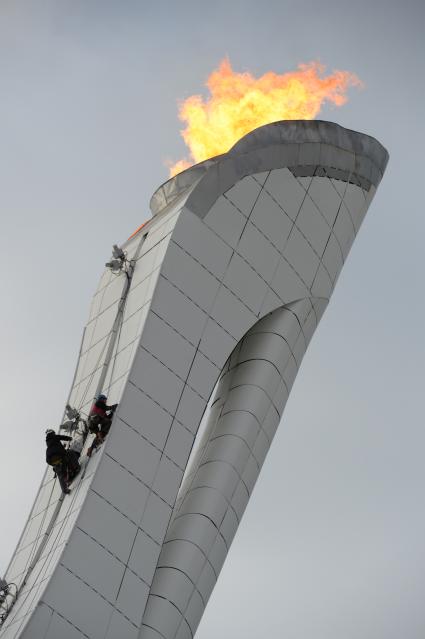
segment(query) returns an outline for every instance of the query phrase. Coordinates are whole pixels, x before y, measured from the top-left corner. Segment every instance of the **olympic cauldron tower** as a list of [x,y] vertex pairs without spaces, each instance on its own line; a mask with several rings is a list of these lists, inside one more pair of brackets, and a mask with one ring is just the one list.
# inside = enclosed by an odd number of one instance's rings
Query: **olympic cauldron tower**
[[[0,629],[0,639],[192,639],[223,564],[283,412],[291,388],[309,342],[326,307],[348,252],[383,174],[389,155],[375,139],[323,121],[284,121],[261,127],[240,140],[228,153],[195,166],[165,183],[151,198],[152,219],[123,245],[130,267],[115,274],[106,269],[94,296],[68,403],[86,413],[97,390],[107,391],[109,402],[120,402],[104,446],[88,461],[83,452],[83,471],[74,483],[71,494],[65,498],[48,468],[4,579],[16,585],[17,597],[11,588],[2,609],[10,609]],[[211,396],[202,437],[194,440]]]

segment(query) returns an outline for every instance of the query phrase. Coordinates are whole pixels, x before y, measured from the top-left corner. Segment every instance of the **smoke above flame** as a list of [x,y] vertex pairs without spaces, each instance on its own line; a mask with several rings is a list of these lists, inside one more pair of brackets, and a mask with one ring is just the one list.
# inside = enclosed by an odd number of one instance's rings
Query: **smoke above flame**
[[325,100],[339,107],[347,101],[346,92],[350,86],[361,87],[362,83],[355,74],[345,71],[335,71],[329,75],[325,75],[325,67],[316,61],[298,65],[297,71],[280,74],[268,72],[256,79],[250,72],[240,73],[233,71],[230,62],[227,58],[222,60],[218,68],[211,73],[206,82],[210,95],[206,100],[200,95],[191,95],[179,105],[179,119],[186,124],[181,134],[190,152],[190,158],[181,160],[170,167],[170,177],[199,162],[226,152],[242,137],[259,126],[281,120],[302,119],[313,119],[318,115]]

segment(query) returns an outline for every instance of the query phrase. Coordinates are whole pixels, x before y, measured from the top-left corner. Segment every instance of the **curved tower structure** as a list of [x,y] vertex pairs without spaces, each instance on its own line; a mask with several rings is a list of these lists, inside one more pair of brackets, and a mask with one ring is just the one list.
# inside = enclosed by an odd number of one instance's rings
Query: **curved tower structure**
[[[339,274],[384,171],[389,155],[375,139],[331,123],[318,121],[285,121],[261,127],[240,140],[228,153],[197,165],[163,184],[151,199],[152,218],[123,245],[129,268],[106,268],[94,296],[68,404],[87,415],[95,393],[102,389],[118,406],[107,441],[89,460],[83,452],[83,470],[64,499],[49,467],[4,579],[12,586],[3,605],[4,615],[0,639],[191,639],[194,635],[264,461],[306,349],[328,302]],[[203,415],[205,428],[196,438]]]

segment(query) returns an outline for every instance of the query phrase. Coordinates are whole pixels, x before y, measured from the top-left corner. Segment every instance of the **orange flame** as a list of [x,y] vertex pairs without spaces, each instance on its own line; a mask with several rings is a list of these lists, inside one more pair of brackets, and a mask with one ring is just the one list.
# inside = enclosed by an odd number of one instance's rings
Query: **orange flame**
[[303,119],[312,119],[319,113],[325,99],[337,106],[343,105],[347,100],[345,93],[349,86],[363,86],[357,75],[344,71],[336,71],[325,77],[325,67],[316,61],[298,65],[298,70],[280,75],[270,71],[257,79],[250,72],[240,73],[234,72],[228,59],[223,59],[217,70],[211,73],[206,84],[211,95],[205,100],[199,95],[193,95],[182,102],[179,108],[179,119],[186,123],[186,128],[180,132],[190,150],[190,159],[181,160],[170,167],[170,177],[193,165],[206,159],[226,152],[242,137],[259,126],[280,120]]

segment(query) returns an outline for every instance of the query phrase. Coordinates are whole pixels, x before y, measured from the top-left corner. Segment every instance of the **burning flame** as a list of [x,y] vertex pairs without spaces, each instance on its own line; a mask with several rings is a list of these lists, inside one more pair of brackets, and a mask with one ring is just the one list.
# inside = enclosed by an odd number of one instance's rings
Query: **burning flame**
[[228,59],[224,59],[216,70],[211,73],[206,84],[211,95],[205,101],[201,95],[190,96],[182,102],[179,108],[179,119],[186,123],[186,128],[180,132],[190,150],[190,159],[183,159],[170,167],[170,177],[193,165],[206,159],[226,152],[242,137],[259,126],[280,120],[290,119],[312,119],[320,112],[323,102],[327,100],[337,106],[343,105],[347,100],[345,93],[349,86],[361,87],[362,83],[356,75],[345,71],[334,71],[331,75],[325,76],[325,67],[316,61],[298,65],[298,70],[280,75],[269,71],[257,79],[250,72],[240,73],[234,72]]

